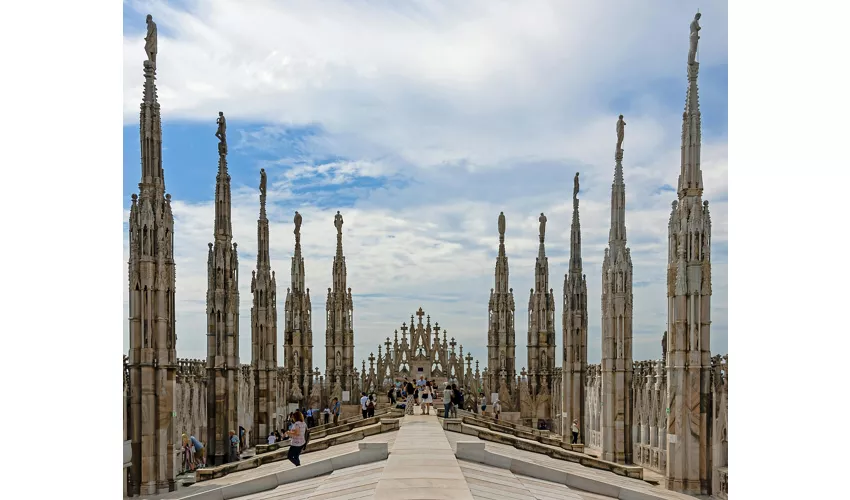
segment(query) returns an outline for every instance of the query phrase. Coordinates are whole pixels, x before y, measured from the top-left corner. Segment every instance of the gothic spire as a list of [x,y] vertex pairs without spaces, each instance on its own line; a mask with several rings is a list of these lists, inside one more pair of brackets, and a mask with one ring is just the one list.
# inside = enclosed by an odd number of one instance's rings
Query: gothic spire
[[[216,178],[215,233],[216,240],[230,242],[232,238],[231,201],[230,176],[228,172],[227,165],[226,121],[223,112],[219,112],[219,116],[216,121],[218,128],[216,134],[220,141],[218,146],[219,154],[218,173]],[[264,212],[264,193],[261,199],[261,211]]]
[[291,273],[291,280],[293,291],[297,293],[305,292],[305,273],[304,260],[302,256],[301,244],[300,239],[301,235],[300,230],[302,221],[302,217],[297,210],[294,217],[295,250],[292,258]]
[[157,98],[157,91],[155,83],[156,77],[156,71],[155,64],[149,60],[144,60],[144,83],[143,98],[140,108],[140,130],[141,160],[142,164],[140,186],[143,198],[152,188],[164,193],[164,175],[162,165],[162,142],[160,108]]
[[270,273],[269,240],[269,222],[266,215],[266,174],[263,168],[261,170],[260,193],[260,215],[258,221],[258,243],[257,266],[258,274]]
[[611,249],[611,258],[615,259],[621,250],[625,248],[626,242],[625,207],[625,188],[622,163],[623,157],[623,153],[622,144],[624,136],[624,128],[626,124],[623,120],[623,115],[620,115],[617,125],[617,133],[618,137],[617,146],[615,154],[615,165],[614,180],[612,185],[611,198],[611,218],[609,236],[609,245]]
[[582,271],[581,246],[581,234],[579,214],[579,201],[577,197],[579,190],[579,173],[576,173],[574,180],[573,207],[573,213],[571,227],[569,272],[581,275]]
[[548,258],[546,257],[544,241],[545,241],[545,234],[547,219],[543,212],[541,213],[539,219],[539,247],[537,260],[535,270],[535,290],[540,293],[545,294],[548,290]]
[[343,253],[342,238],[343,217],[338,210],[336,216],[335,214],[334,224],[337,230],[337,246],[333,264],[333,283],[335,292],[344,293],[346,288],[346,274],[345,258]]
[[499,248],[496,262],[495,279],[495,293],[509,293],[509,272],[508,261],[506,254],[504,242],[505,234],[505,215],[501,211],[498,219],[499,239]]
[[699,105],[698,86],[698,78],[699,64],[696,60],[696,53],[700,27],[698,22],[701,15],[697,14],[691,24],[691,44],[687,69],[689,85],[686,94],[686,100],[683,114],[681,154],[681,167],[678,182],[678,195],[679,199],[689,196],[701,196],[703,192],[703,182],[700,162],[701,142],[701,117]]

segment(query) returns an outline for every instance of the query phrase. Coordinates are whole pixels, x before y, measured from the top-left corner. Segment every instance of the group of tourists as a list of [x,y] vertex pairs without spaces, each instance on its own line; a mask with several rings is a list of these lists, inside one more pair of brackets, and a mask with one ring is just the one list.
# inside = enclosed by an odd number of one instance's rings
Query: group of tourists
[[447,418],[451,416],[456,417],[458,408],[464,409],[464,394],[462,389],[455,384],[446,383],[442,388],[436,381],[426,379],[424,376],[420,375],[419,379],[414,382],[407,378],[401,380],[399,386],[389,391],[388,396],[392,404],[396,404],[397,400],[405,399],[404,403],[398,404],[398,407],[404,407],[406,415],[413,415],[415,407],[419,406],[421,415],[430,415],[435,400],[441,395],[444,406],[444,416]]
[[367,418],[374,417],[375,413],[376,403],[376,399],[373,393],[367,396],[366,392],[361,392],[360,405],[361,406],[362,418],[366,419]]

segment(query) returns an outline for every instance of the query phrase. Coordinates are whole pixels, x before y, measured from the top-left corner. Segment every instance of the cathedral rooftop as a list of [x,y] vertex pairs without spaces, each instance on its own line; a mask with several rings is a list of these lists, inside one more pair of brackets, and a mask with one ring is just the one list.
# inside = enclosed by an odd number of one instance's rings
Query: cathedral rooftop
[[[561,498],[579,500],[598,500],[612,498],[631,498],[677,500],[695,498],[661,488],[644,480],[629,478],[495,442],[481,441],[478,437],[444,430],[439,419],[433,415],[408,415],[401,419],[401,430],[364,437],[361,441],[341,444],[302,455],[302,466],[297,468],[285,460],[185,487],[169,494],[141,497],[152,500],[219,500],[237,498],[245,500],[382,498],[389,499],[514,499]],[[376,450],[386,445],[385,456],[375,455],[356,464],[345,463],[358,450]]]

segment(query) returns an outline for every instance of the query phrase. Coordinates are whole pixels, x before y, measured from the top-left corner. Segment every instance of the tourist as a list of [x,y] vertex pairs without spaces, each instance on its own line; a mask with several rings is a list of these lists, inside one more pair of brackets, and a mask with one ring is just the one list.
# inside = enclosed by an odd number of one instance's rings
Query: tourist
[[361,392],[360,405],[361,406],[362,418],[364,419],[368,418],[368,411],[367,404],[369,400],[365,392]]
[[493,410],[495,418],[498,422],[500,414],[501,410],[501,405],[499,400],[497,398],[493,404]]
[[279,443],[282,439],[280,432],[277,430],[275,430],[274,433],[275,437],[275,441]]
[[322,413],[323,413],[323,421],[324,425],[328,425],[329,423],[330,413],[330,409],[326,407]]
[[245,439],[246,431],[244,427],[240,426],[239,427],[239,452],[241,453],[245,448]]
[[482,415],[484,415],[486,411],[487,403],[486,397],[483,392],[480,393],[481,409]]
[[572,421],[571,427],[572,439],[572,444],[576,444],[578,443],[579,431],[577,418]]
[[205,466],[205,449],[203,444],[192,435],[188,438],[190,442],[194,448],[194,455],[196,464],[200,464],[201,467]]
[[405,415],[414,415],[414,410],[415,400],[414,393],[415,391],[412,383],[406,379],[405,380],[406,401],[405,406]]
[[306,439],[307,427],[301,412],[297,411],[293,413],[292,420],[293,424],[291,429],[285,434],[292,439],[290,439],[290,446],[288,451],[287,458],[296,466],[300,466],[300,455],[302,450],[306,444]]
[[313,413],[312,409],[307,409],[306,414],[306,425],[309,427],[313,427]]
[[428,406],[428,400],[430,396],[430,385],[426,384],[422,389],[420,400],[420,415],[426,415],[426,409]]
[[391,388],[388,392],[388,398],[391,405],[396,405],[395,388]]
[[451,416],[456,419],[457,415],[458,391],[457,385],[453,383],[451,386],[451,404],[450,408],[451,410]]
[[444,418],[449,418],[450,416],[452,404],[452,390],[450,384],[446,382],[445,388],[443,392],[444,412]]
[[239,448],[240,442],[234,430],[229,430],[230,449],[228,462],[235,462],[239,460]]
[[190,443],[188,436],[186,434],[182,434],[182,444],[181,449],[183,456],[183,465],[184,469],[180,472],[190,471],[194,471],[194,465],[193,448]]
[[333,424],[334,426],[338,425],[338,421],[341,411],[341,404],[335,396],[332,401],[332,406],[331,411],[333,415]]
[[434,404],[434,395],[437,387],[436,382],[432,382],[429,380],[425,386],[428,390],[428,401],[425,402],[425,414],[430,416],[431,412],[431,408]]
[[367,417],[372,418],[370,417],[374,417],[375,413],[375,398],[374,394],[370,394],[369,397],[367,404]]
[[271,445],[275,443],[276,441],[276,437],[274,432],[270,432],[269,436],[268,437],[268,444]]
[[416,391],[414,394],[415,403],[419,405],[419,400],[422,395],[422,391],[425,385],[424,375],[420,375],[419,380],[416,381]]
[[457,407],[458,408],[462,410],[465,410],[464,405],[464,395],[463,390],[459,388],[457,398],[458,396]]

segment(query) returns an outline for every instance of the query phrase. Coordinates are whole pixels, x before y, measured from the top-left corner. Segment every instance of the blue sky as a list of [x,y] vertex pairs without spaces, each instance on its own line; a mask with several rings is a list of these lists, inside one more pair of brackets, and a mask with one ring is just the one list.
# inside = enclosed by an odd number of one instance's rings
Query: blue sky
[[[507,217],[506,243],[517,309],[517,366],[526,366],[527,295],[533,279],[538,213],[546,212],[550,286],[561,297],[569,253],[572,177],[579,170],[584,265],[590,293],[590,363],[600,360],[600,265],[607,238],[616,115],[624,113],[627,125],[624,145],[628,235],[634,262],[634,359],[658,358],[666,320],[665,273],[667,220],[678,168],[679,137],[684,100],[688,25],[698,6],[696,2],[650,2],[614,8],[613,1],[582,5],[532,0],[518,11],[507,2],[435,2],[402,9],[383,2],[311,2],[124,2],[124,212],[139,180],[138,106],[141,99],[144,17],[150,11],[159,27],[158,86],[162,109],[166,186],[173,197],[178,275],[178,356],[205,357],[203,309],[206,283],[206,245],[212,236],[212,203],[217,162],[215,119],[220,109],[228,116],[229,164],[233,187],[234,240],[239,243],[241,276],[249,276],[255,262],[259,169],[268,170],[273,267],[279,275],[279,298],[284,299],[293,244],[292,215],[296,209],[304,216],[303,237],[308,286],[313,293],[315,346],[324,346],[324,296],[329,285],[334,244],[333,214],[340,209],[345,217],[344,247],[355,304],[356,357],[360,362],[421,306],[485,366],[487,309],[498,242],[496,219],[501,210]],[[713,225],[712,352],[727,353],[727,6],[702,7],[700,98],[703,123],[703,170]],[[242,353],[250,352],[250,283],[242,280],[240,329]],[[559,344],[561,306],[556,309]],[[322,352],[313,357],[322,370]]]

